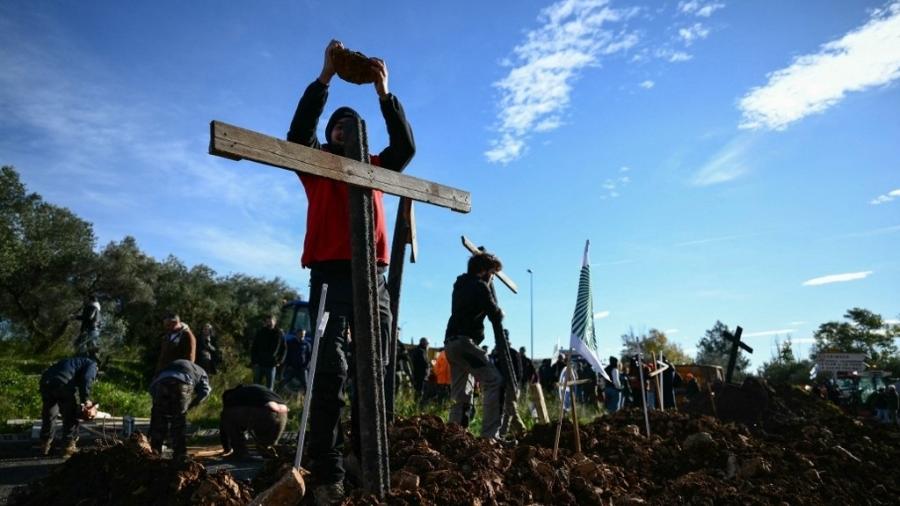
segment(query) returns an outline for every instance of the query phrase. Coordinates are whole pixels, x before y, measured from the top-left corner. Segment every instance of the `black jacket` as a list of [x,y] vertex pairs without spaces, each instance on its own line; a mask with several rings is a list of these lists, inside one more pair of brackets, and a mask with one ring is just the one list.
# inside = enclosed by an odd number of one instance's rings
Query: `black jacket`
[[258,365],[264,367],[273,367],[284,362],[286,355],[286,346],[283,336],[283,332],[277,327],[270,329],[266,327],[262,327],[258,331],[252,343],[250,352],[251,358],[251,364]]
[[502,320],[502,311],[497,302],[496,297],[490,285],[484,280],[473,274],[466,273],[459,276],[454,284],[452,298],[452,312],[448,321],[445,338],[460,335],[470,337],[475,343],[480,344],[484,338],[484,320],[486,316],[494,325],[499,325]]
[[427,349],[421,346],[417,346],[409,353],[412,369],[412,374],[414,379],[422,380],[427,376],[430,365],[427,356]]
[[60,360],[43,373],[40,382],[42,388],[54,388],[62,386],[68,386],[78,389],[81,402],[90,400],[91,388],[97,374],[97,364],[93,359],[85,357],[75,357]]
[[261,385],[252,384],[254,385],[239,385],[223,393],[222,398],[223,408],[237,407],[241,406],[252,407],[263,407],[269,402],[274,402],[285,405],[285,401],[271,390]]
[[[381,167],[395,171],[402,171],[415,155],[415,144],[412,131],[399,100],[392,94],[388,94],[386,98],[379,101],[391,144],[378,154]],[[330,127],[337,118],[332,117],[326,129],[326,145],[322,146],[316,136],[316,129],[327,100],[329,87],[316,79],[306,89],[298,104],[286,140],[317,149],[323,148],[330,152],[334,152],[327,143]]]

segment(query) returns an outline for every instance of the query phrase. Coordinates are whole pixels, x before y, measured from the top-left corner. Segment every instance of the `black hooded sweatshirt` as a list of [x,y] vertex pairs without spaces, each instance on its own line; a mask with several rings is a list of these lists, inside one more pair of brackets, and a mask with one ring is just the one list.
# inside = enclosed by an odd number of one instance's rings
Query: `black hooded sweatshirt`
[[485,280],[474,274],[465,273],[459,276],[454,284],[452,299],[452,312],[447,325],[445,338],[460,335],[470,337],[475,343],[480,344],[484,338],[484,320],[486,316],[494,324],[499,325],[502,320],[502,311],[499,306],[492,288]]

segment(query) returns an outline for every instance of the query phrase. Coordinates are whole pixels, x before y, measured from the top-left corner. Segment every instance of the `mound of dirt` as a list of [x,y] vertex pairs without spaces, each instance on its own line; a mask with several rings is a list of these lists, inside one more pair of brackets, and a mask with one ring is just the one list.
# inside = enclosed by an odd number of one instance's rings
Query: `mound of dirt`
[[153,453],[146,437],[137,432],[125,441],[118,441],[104,448],[86,449],[78,452],[62,465],[53,470],[49,476],[30,485],[10,498],[10,505],[77,505],[81,506],[102,505],[194,505],[203,506],[226,505],[246,505],[252,498],[249,487],[237,481],[227,472],[209,474],[201,464],[190,460],[183,461],[163,459]]
[[[569,423],[564,424],[558,459],[552,460],[555,425],[537,425],[517,443],[482,440],[431,415],[397,420],[390,429],[391,490],[383,502],[356,489],[343,505],[416,505],[549,504],[560,505],[659,504],[896,504],[900,493],[900,470],[893,464],[900,460],[900,429],[848,417],[831,404],[798,389],[765,387],[768,398],[764,412],[751,414],[752,423],[723,422],[710,416],[669,411],[650,411],[651,438],[643,435],[644,414],[636,408],[600,418],[581,428],[582,454],[573,453],[574,436]],[[108,448],[82,451],[52,473],[13,498],[12,505],[90,505],[113,504],[146,505],[244,505],[252,498],[251,490],[225,473],[210,475],[198,462],[163,460],[151,453],[145,437],[138,435]],[[282,476],[290,465],[292,453],[286,446],[280,459],[268,461],[252,483],[252,492],[260,493]],[[302,504],[313,504],[309,493]],[[309,490],[315,487],[315,477],[311,477]]]
[[[653,504],[660,503],[723,504],[895,504],[900,494],[900,471],[892,464],[900,459],[900,430],[847,417],[828,403],[796,389],[769,390],[769,403],[756,424],[724,423],[712,417],[673,412],[650,412],[651,438],[643,436],[643,412],[629,409],[581,427],[583,453],[575,455],[572,427],[564,424],[559,459],[551,460],[555,425],[538,425],[516,445],[476,439],[460,427],[429,416],[396,421],[390,431],[392,488],[384,502],[399,505],[426,504],[451,505],[494,504]],[[356,492],[344,504],[376,505],[378,499]]]

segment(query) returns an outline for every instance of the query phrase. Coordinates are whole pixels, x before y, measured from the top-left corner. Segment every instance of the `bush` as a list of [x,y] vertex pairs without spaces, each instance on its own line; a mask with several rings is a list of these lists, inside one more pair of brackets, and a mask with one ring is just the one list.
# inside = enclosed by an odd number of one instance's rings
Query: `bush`
[[39,418],[42,405],[38,388],[42,366],[32,361],[0,362],[0,400],[0,421],[5,422],[10,419],[33,418]]

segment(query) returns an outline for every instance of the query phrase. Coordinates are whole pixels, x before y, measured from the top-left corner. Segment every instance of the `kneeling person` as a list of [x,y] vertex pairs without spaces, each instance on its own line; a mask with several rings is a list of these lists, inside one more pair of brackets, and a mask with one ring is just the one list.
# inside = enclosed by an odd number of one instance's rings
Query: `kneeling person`
[[282,398],[264,386],[255,385],[240,385],[223,393],[223,408],[220,419],[220,437],[222,446],[225,453],[240,458],[248,455],[244,432],[249,430],[253,435],[260,452],[269,455],[274,455],[273,447],[280,437],[286,425],[288,409]]
[[185,432],[187,411],[207,398],[211,390],[207,374],[203,369],[189,360],[180,359],[172,362],[158,373],[150,385],[150,391],[153,398],[150,425],[150,440],[152,449],[159,454],[166,439],[170,434],[174,457],[182,457],[186,455],[186,443]]

